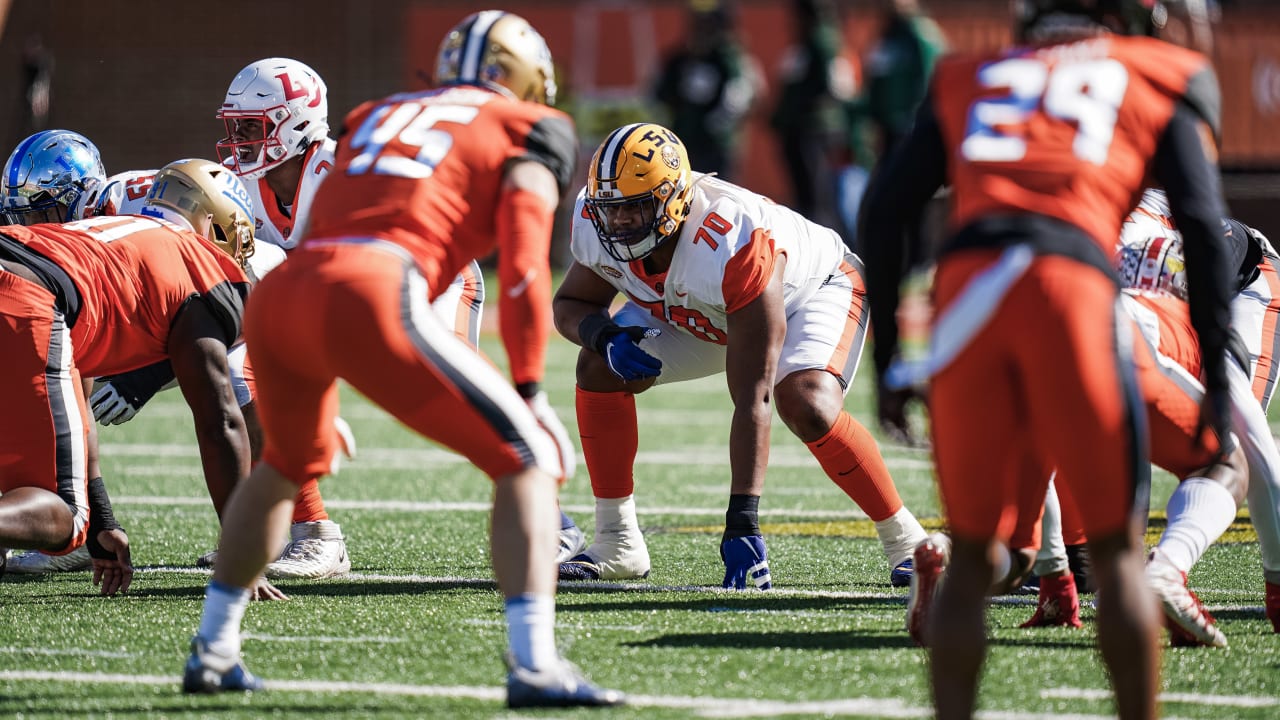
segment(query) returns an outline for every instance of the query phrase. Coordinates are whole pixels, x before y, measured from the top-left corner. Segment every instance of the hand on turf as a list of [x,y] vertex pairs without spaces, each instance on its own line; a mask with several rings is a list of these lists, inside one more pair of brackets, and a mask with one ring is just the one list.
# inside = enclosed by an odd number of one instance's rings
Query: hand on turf
[[562,472],[562,482],[573,477],[576,471],[576,451],[568,432],[549,403],[545,392],[539,391],[535,396],[526,399],[527,404],[540,424],[554,440],[560,457]]
[[259,577],[255,582],[252,588],[251,599],[264,601],[273,600],[289,600],[290,598],[274,586],[264,577]]
[[748,589],[748,583],[762,590],[771,589],[771,578],[768,565],[766,544],[762,536],[745,536],[722,541],[720,553],[726,569],[722,587],[736,589]]
[[131,554],[128,537],[122,529],[100,531],[97,536],[98,543],[105,549],[113,553],[116,557],[105,559],[92,558],[93,578],[93,585],[100,587],[100,594],[111,598],[117,594],[127,592],[130,586],[134,572],[131,562]]

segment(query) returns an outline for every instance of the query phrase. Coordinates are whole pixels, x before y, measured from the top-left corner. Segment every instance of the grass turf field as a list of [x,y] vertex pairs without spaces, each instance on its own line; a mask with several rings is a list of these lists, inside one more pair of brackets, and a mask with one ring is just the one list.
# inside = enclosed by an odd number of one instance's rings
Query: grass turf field
[[[761,512],[776,589],[765,593],[721,591],[718,546],[728,484],[727,442],[730,405],[721,377],[654,390],[639,397],[641,451],[636,470],[638,505],[654,565],[648,580],[618,585],[561,585],[557,642],[594,680],[630,693],[633,707],[604,711],[509,711],[501,704],[505,631],[501,601],[491,579],[487,542],[488,480],[460,459],[429,445],[347,389],[342,408],[360,443],[360,456],[322,486],[331,514],[347,535],[353,573],[339,580],[279,582],[292,602],[251,604],[244,625],[247,664],[270,682],[268,692],[187,698],[177,691],[180,670],[200,614],[206,574],[193,568],[196,556],[216,545],[217,525],[205,492],[187,410],[178,392],[162,393],[131,424],[101,429],[105,476],[133,544],[137,573],[129,595],[107,600],[94,595],[87,572],[35,578],[9,575],[0,584],[0,715],[14,717],[261,717],[271,715],[415,717],[926,717],[930,714],[925,657],[903,630],[906,591],[889,587],[888,569],[869,522],[823,474],[800,442],[775,422],[770,474]],[[1211,608],[1232,644],[1228,650],[1170,649],[1164,654],[1164,714],[1181,718],[1272,718],[1280,716],[1280,641],[1263,616],[1261,567],[1255,538],[1244,513],[1226,541],[1213,547],[1191,576],[1191,585]],[[990,646],[979,706],[987,718],[1089,718],[1113,714],[1107,680],[1094,648],[1093,610],[1084,608],[1085,630],[1016,628],[1033,613],[1033,596],[996,598],[989,613]],[[886,444],[883,449],[905,501],[928,527],[940,525],[927,454]],[[547,385],[553,404],[573,433],[572,374],[576,348],[557,338],[551,344]],[[563,504],[587,531],[593,527],[589,482],[582,470],[563,492]],[[863,422],[871,421],[868,373],[861,374],[845,405]],[[1163,474],[1157,481],[1155,507],[1162,508],[1174,481]],[[485,338],[490,357],[504,357],[494,337]]]

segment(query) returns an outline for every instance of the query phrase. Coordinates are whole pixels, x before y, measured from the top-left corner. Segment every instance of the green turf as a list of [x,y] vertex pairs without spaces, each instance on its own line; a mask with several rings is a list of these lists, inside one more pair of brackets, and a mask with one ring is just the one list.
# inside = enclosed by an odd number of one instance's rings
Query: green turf
[[[105,471],[141,571],[129,596],[104,600],[93,595],[86,572],[38,578],[8,576],[0,586],[0,716],[235,717],[294,716],[510,717],[500,703],[504,630],[500,599],[490,579],[484,506],[492,489],[481,473],[425,444],[348,390],[342,407],[361,445],[361,456],[321,486],[347,536],[355,575],[343,580],[280,583],[292,602],[253,604],[245,620],[247,662],[267,680],[318,684],[245,696],[183,697],[177,687],[179,671],[199,616],[206,575],[192,570],[194,558],[216,543],[216,523],[204,491],[185,407],[178,393],[163,393],[132,423],[102,430]],[[779,423],[763,510],[776,592],[715,592],[723,571],[716,551],[728,484],[729,402],[720,377],[653,391],[640,397],[641,447],[636,493],[655,568],[649,579],[607,591],[576,585],[560,589],[558,642],[594,679],[636,695],[642,705],[621,710],[532,712],[539,717],[674,718],[741,715],[917,717],[929,715],[925,657],[902,630],[905,592],[888,586],[888,569],[869,526]],[[1272,718],[1280,716],[1280,642],[1262,615],[1262,582],[1257,547],[1246,528],[1212,549],[1191,577],[1191,584],[1212,607],[1232,645],[1227,650],[1179,649],[1165,652],[1164,690],[1175,695],[1163,710],[1180,718]],[[993,602],[989,617],[991,643],[980,707],[1001,717],[1104,716],[1113,712],[1094,647],[1093,609],[1084,608],[1084,631],[1017,629],[1033,610],[1030,596]],[[927,524],[937,524],[938,506],[924,452],[886,445],[885,450],[906,501]],[[551,399],[572,432],[573,347],[557,339],[551,345],[548,378]],[[564,490],[563,503],[589,528],[590,487],[583,472]],[[846,404],[860,420],[869,421],[869,385],[863,376]],[[389,509],[347,506],[356,501],[418,502]],[[1155,506],[1161,507],[1173,481],[1159,477]],[[490,356],[504,357],[493,338],[485,338]],[[366,693],[336,683],[380,686]],[[1215,706],[1207,696],[1225,696],[1232,704]],[[104,681],[96,674],[131,676]]]

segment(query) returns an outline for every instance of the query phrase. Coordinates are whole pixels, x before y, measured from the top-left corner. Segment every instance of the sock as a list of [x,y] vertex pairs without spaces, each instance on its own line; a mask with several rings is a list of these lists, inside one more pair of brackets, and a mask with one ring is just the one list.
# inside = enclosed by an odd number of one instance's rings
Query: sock
[[1274,633],[1280,633],[1280,584],[1274,583],[1267,581],[1265,585],[1266,594],[1265,605],[1266,614],[1272,625]]
[[890,566],[895,568],[913,555],[915,547],[926,538],[927,534],[916,518],[905,506],[900,508],[888,518],[875,522],[875,528]]
[[731,494],[727,511],[725,529],[722,535],[722,543],[728,540],[736,538],[761,535],[758,520],[758,512],[759,496],[740,494]]
[[318,485],[318,480],[313,478],[300,487],[295,497],[295,505],[292,517],[292,523],[309,522],[315,522],[329,519]]
[[1167,505],[1168,525],[1156,547],[1171,564],[1184,573],[1188,573],[1212,543],[1220,537],[1231,525],[1237,512],[1236,504],[1231,494],[1223,485],[1207,478],[1193,477],[1182,481],[1173,492]]
[[554,639],[555,605],[554,597],[549,595],[522,594],[505,600],[505,607],[510,647],[516,665],[537,672],[554,667],[558,657]]
[[238,659],[241,648],[241,623],[250,599],[250,589],[226,585],[212,580],[207,587],[203,613],[197,636],[204,640],[211,651],[219,656]]
[[902,508],[903,504],[877,446],[869,432],[846,412],[842,412],[827,434],[815,441],[806,444],[828,476],[875,522],[885,520]]
[[636,514],[634,496],[630,495],[622,498],[596,498],[596,537],[598,543],[602,534],[616,534],[625,530],[633,530],[639,535],[638,519]]
[[594,496],[598,498],[624,498],[632,495],[634,490],[633,467],[638,448],[638,430],[634,394],[623,392],[599,393],[576,388],[575,405],[583,453]]
[[1054,484],[1051,479],[1046,496],[1042,519],[1041,544],[1036,556],[1033,572],[1041,578],[1065,571],[1070,567],[1063,535],[1061,504]]

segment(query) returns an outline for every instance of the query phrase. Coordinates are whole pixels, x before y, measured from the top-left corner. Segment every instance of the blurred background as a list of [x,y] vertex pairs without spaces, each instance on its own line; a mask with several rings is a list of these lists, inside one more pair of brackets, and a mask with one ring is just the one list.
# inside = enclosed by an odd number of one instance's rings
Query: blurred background
[[[156,167],[183,156],[216,157],[213,144],[225,134],[215,115],[230,81],[244,65],[263,57],[290,56],[311,65],[328,83],[332,135],[345,113],[359,102],[399,90],[426,87],[442,35],[468,13],[496,6],[523,15],[546,37],[558,68],[562,107],[577,120],[585,161],[607,131],[628,121],[655,120],[671,125],[689,144],[696,169],[714,171],[849,233],[867,171],[903,128],[939,52],[1000,46],[1011,36],[1007,0],[511,0],[501,3],[436,0],[325,0],[321,2],[239,0],[199,3],[147,0],[110,3],[92,0],[0,0],[0,108],[0,133],[5,156],[27,133],[58,126],[85,134],[99,146],[108,173]],[[1224,97],[1222,157],[1227,199],[1234,214],[1276,240],[1280,235],[1280,3],[1271,0],[1223,0],[1213,53]],[[925,232],[937,233],[936,217]]]

